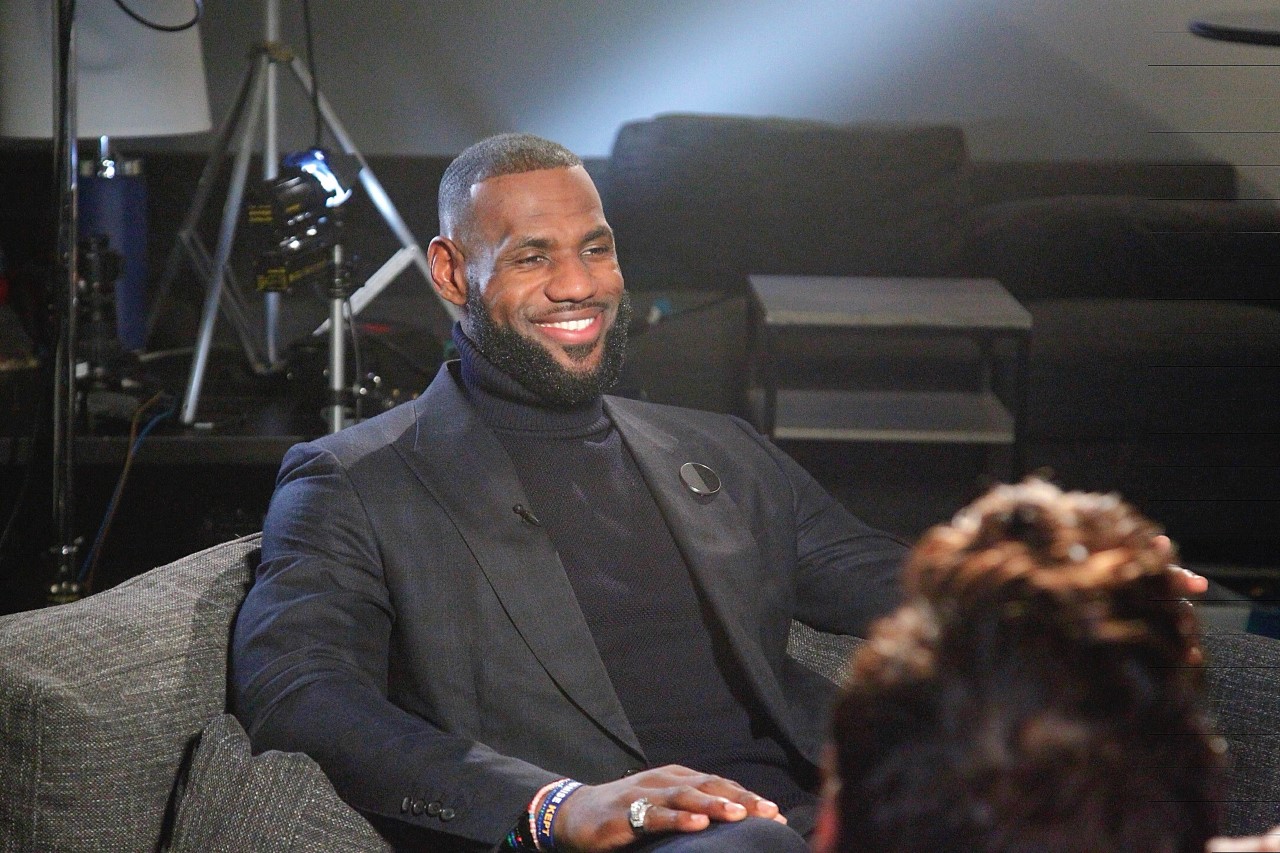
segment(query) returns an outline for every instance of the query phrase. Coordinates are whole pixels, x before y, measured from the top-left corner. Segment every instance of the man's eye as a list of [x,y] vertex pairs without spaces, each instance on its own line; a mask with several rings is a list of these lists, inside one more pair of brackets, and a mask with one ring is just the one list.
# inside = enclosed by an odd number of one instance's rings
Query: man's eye
[[519,265],[534,265],[545,259],[545,256],[536,254],[517,258],[515,262]]
[[612,255],[614,247],[606,245],[588,247],[583,254],[602,256]]

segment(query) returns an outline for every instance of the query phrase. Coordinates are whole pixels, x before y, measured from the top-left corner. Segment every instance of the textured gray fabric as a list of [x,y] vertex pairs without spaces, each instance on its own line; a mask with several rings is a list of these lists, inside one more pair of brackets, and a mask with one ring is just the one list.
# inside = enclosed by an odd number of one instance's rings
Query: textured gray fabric
[[865,640],[855,637],[830,634],[817,631],[798,621],[793,621],[789,633],[787,650],[788,656],[836,684],[842,683],[853,653]]
[[1206,678],[1210,709],[1215,719],[1216,729],[1228,742],[1231,767],[1226,816],[1226,835],[1243,835],[1260,833],[1280,823],[1280,641],[1245,633],[1206,630],[1203,643],[1208,665]]
[[205,727],[194,755],[176,817],[170,850],[174,853],[209,853],[245,851],[389,851],[392,847],[354,810],[341,801],[317,764],[304,754],[269,751],[252,757],[248,737],[234,716],[223,714]]
[[225,707],[226,650],[231,621],[251,579],[258,539],[255,535],[196,554],[74,604],[0,618],[0,728],[4,733],[0,765],[0,833],[3,850],[156,850],[170,794],[190,738]]

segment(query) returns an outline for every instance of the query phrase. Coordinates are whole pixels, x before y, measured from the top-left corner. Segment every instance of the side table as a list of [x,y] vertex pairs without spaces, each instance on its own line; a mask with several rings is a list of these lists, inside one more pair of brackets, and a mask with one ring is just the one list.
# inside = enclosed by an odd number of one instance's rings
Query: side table
[[[1011,446],[1013,477],[1021,474],[1021,428],[1024,417],[1031,316],[995,279],[912,278],[752,275],[748,278],[756,300],[749,394],[758,402],[757,427],[777,440],[932,442]],[[979,387],[951,390],[916,390],[818,389],[792,386],[777,371],[776,352],[779,335],[834,330],[856,335],[964,336],[976,342],[982,355]],[[1014,341],[1013,386],[1003,400],[994,386],[1000,338]]]

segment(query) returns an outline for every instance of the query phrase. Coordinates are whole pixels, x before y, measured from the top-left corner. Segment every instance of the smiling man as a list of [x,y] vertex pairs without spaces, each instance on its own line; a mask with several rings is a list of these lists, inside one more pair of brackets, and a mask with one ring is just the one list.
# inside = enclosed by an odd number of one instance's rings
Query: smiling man
[[404,850],[804,851],[814,815],[817,768],[832,685],[786,658],[790,621],[854,635],[896,604],[901,544],[854,519],[791,460],[737,418],[606,396],[622,365],[630,310],[615,247],[596,189],[578,158],[558,144],[515,133],[478,142],[451,164],[440,185],[440,233],[427,252],[438,293],[466,311],[453,336],[460,358],[446,365],[421,397],[372,420],[289,451],[265,524],[262,567],[237,621],[232,656],[233,703],[257,749],[304,751],[319,761],[340,794]]
[[461,186],[474,180],[480,152],[457,160],[444,181],[441,202],[442,235],[433,241],[428,251],[434,282],[444,298],[467,309],[461,328],[488,360],[551,405],[573,406],[592,401],[615,383],[623,361],[630,308],[609,227],[593,183],[580,163],[574,166],[566,155],[564,167],[501,175]]

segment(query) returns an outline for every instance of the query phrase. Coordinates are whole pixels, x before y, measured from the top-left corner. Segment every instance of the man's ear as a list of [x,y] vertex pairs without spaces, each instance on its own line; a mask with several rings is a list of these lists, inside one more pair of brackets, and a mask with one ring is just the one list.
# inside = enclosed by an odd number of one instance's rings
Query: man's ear
[[432,284],[443,299],[455,305],[465,306],[467,301],[467,281],[464,258],[458,245],[447,237],[437,236],[430,243],[427,249],[427,258]]

